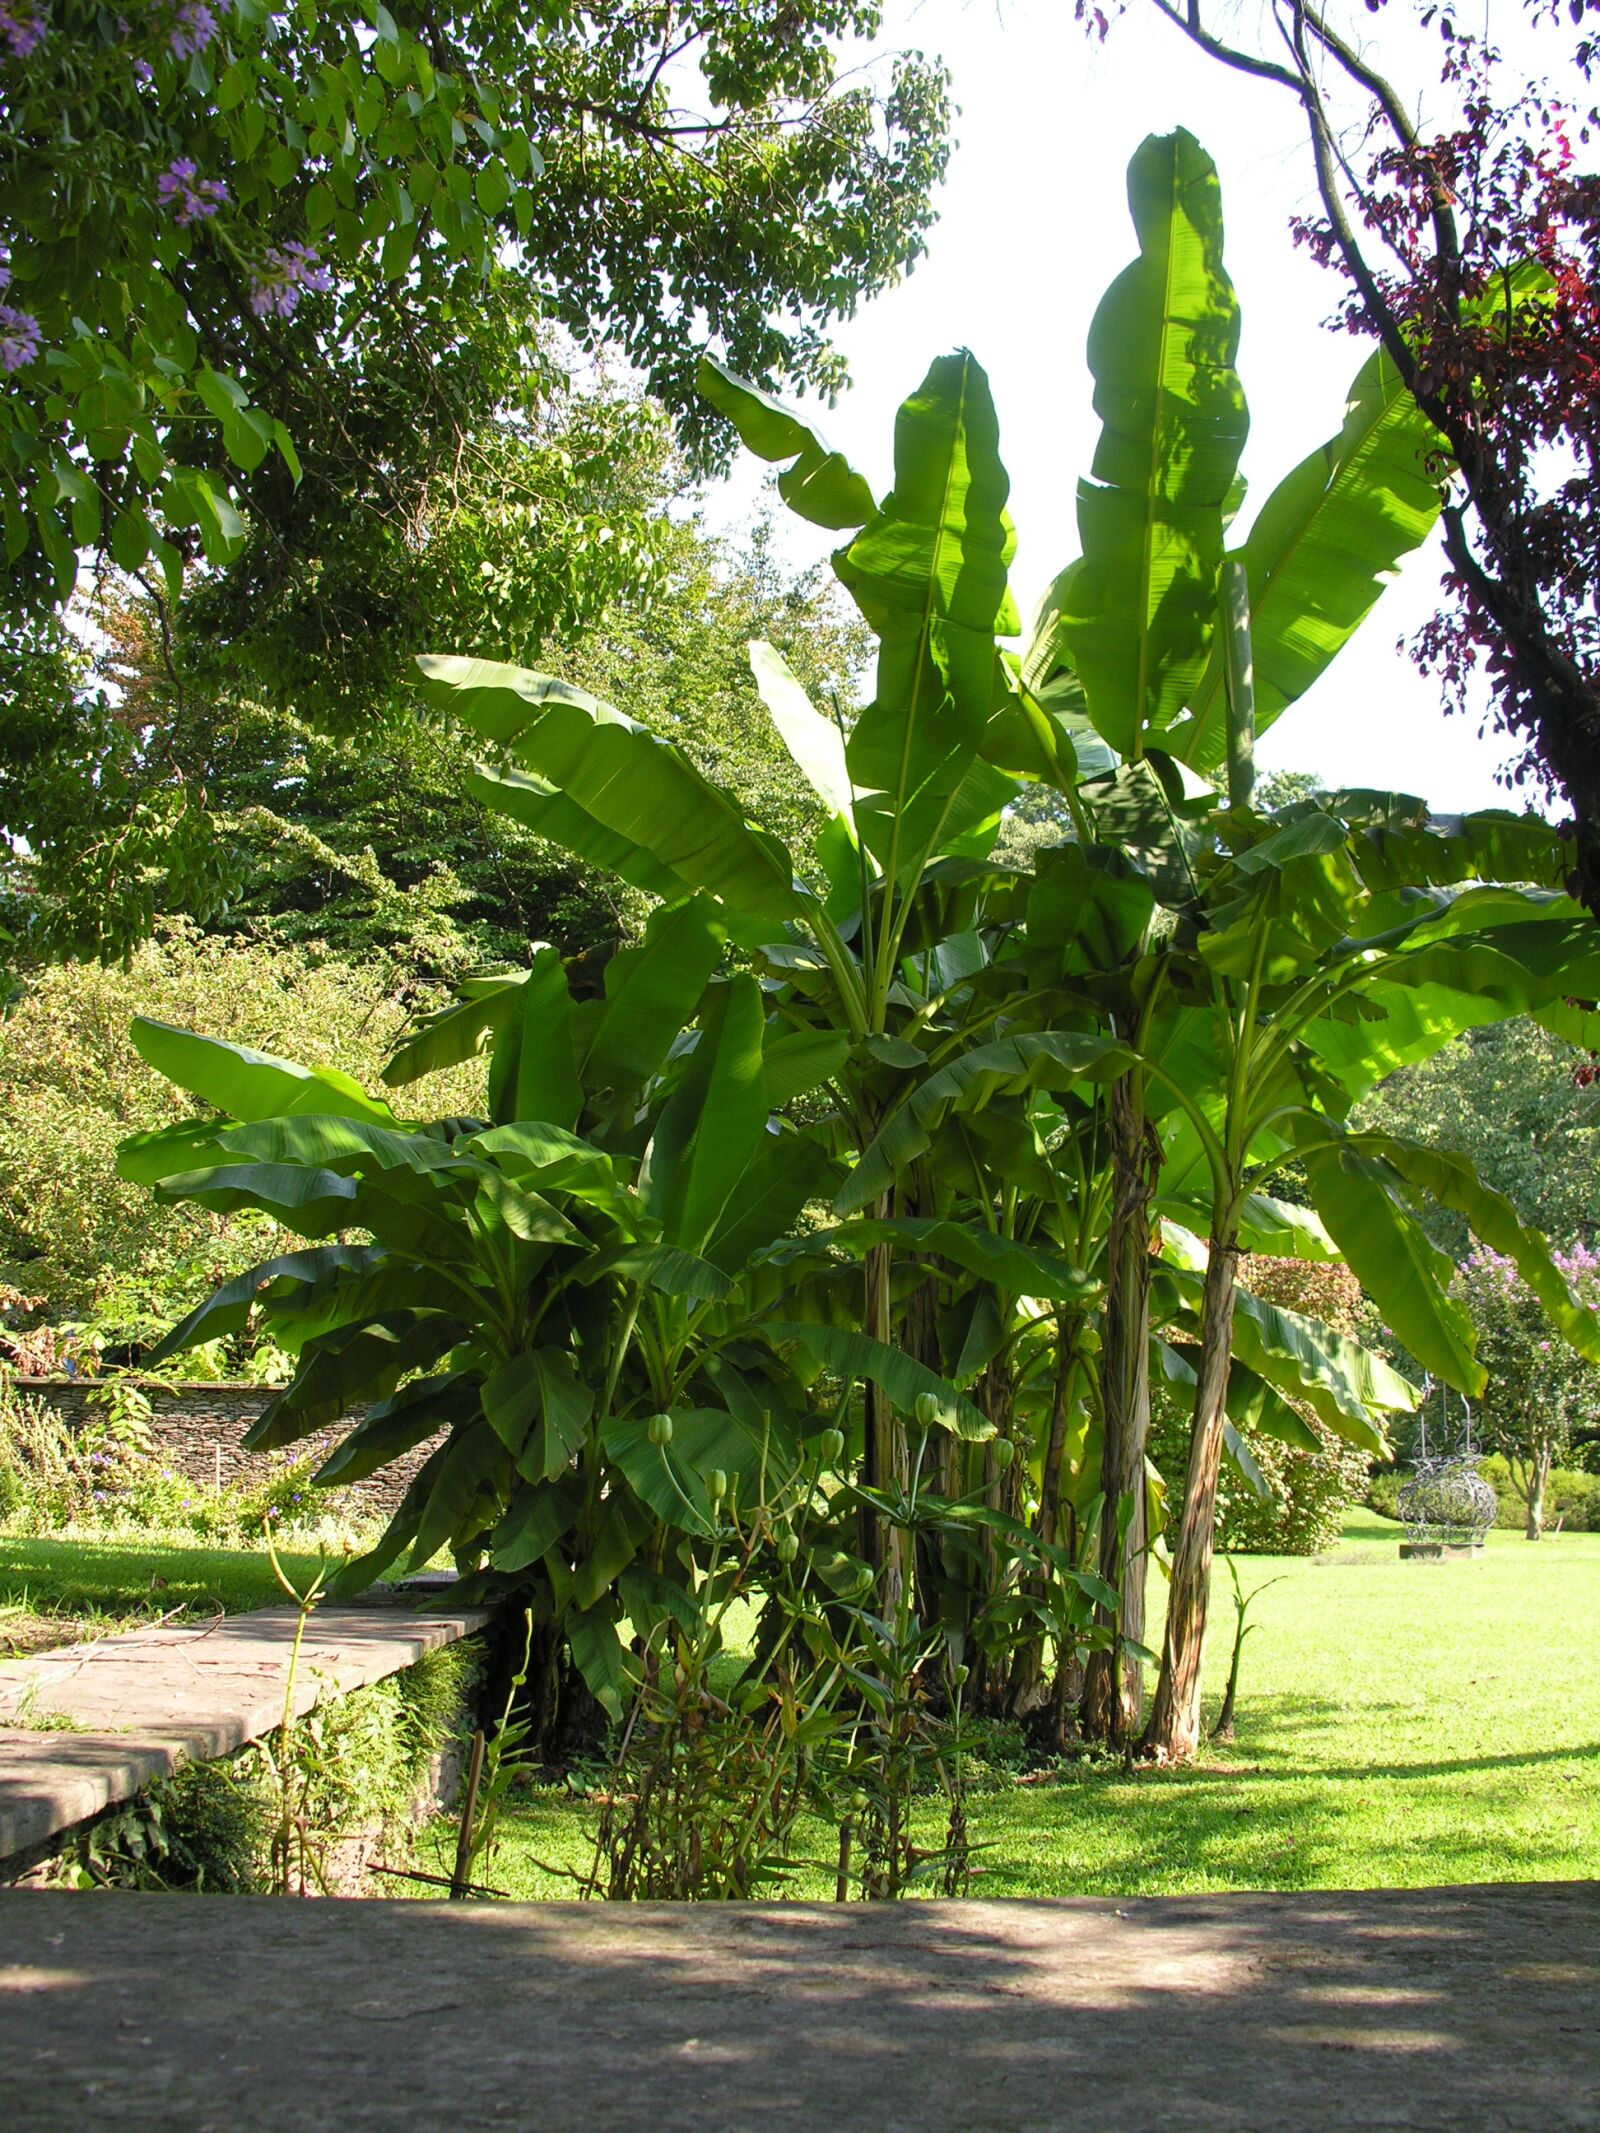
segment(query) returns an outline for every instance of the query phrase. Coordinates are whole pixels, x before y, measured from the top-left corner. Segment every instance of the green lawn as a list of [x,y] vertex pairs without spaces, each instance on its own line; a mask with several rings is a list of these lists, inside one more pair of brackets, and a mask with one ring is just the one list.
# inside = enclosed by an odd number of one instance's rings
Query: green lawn
[[[103,1634],[180,1610],[197,1615],[240,1611],[285,1602],[265,1550],[226,1550],[149,1537],[51,1540],[0,1535],[0,1652],[36,1649],[83,1635]],[[284,1553],[279,1557],[291,1577],[303,1587],[315,1575],[318,1557]]]
[[[1184,1772],[1077,1770],[972,1802],[974,1837],[987,1845],[979,1894],[1027,1896],[1414,1885],[1600,1875],[1600,1535],[1561,1535],[1532,1546],[1513,1533],[1494,1533],[1482,1558],[1415,1564],[1397,1560],[1398,1527],[1361,1510],[1348,1517],[1343,1547],[1323,1560],[1239,1559],[1245,1589],[1282,1577],[1250,1612],[1259,1629],[1246,1643],[1236,1742],[1205,1751],[1198,1768]],[[571,1894],[571,1886],[535,1863],[579,1864],[590,1814],[582,1803],[540,1792],[516,1805],[486,1880],[521,1897]],[[1222,1688],[1232,1624],[1231,1590],[1224,1574],[1214,1590],[1208,1711]],[[796,1881],[795,1894],[828,1893],[820,1874]]]

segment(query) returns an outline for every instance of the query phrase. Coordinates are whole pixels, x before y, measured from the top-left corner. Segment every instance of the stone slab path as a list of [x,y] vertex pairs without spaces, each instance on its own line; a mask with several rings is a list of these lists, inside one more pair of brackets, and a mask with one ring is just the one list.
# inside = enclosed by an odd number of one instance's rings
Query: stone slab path
[[[229,1754],[282,1722],[297,1612],[284,1606],[220,1618],[209,1624],[163,1624],[0,1664],[0,1861],[34,1853],[52,1838],[187,1762]],[[294,1713],[410,1666],[426,1653],[470,1634],[488,1620],[485,1610],[417,1605],[399,1595],[395,1599],[317,1608],[307,1626],[294,1679]],[[67,1718],[76,1730],[37,1730],[39,1719]]]
[[984,2133],[1001,2128],[1117,2133],[1226,2128],[1253,2133],[1444,2127],[1455,2133],[1591,2133],[1600,2123],[1600,1887],[1577,1883],[1470,1889],[881,1906],[463,1905],[19,1892],[0,1894],[0,2094],[8,2133],[391,2133],[504,2125],[550,2133],[717,2133],[790,2127],[885,2133]]

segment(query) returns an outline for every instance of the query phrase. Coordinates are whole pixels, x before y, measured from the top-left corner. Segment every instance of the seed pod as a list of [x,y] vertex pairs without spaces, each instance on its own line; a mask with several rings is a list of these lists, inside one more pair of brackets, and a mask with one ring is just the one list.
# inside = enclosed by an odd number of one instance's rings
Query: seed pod
[[998,1472],[1005,1472],[1013,1462],[1015,1455],[1015,1444],[1007,1437],[998,1437],[992,1442],[991,1451],[995,1467]]
[[844,1434],[837,1428],[828,1428],[821,1433],[818,1446],[822,1462],[827,1467],[836,1467],[844,1456]]
[[942,1404],[936,1394],[930,1391],[925,1391],[917,1396],[914,1408],[916,1420],[923,1428],[931,1428],[939,1422],[942,1411]]
[[951,1671],[951,1679],[957,1690],[965,1685],[970,1675],[970,1668],[963,1662],[953,1667]]
[[870,1804],[868,1796],[865,1791],[859,1789],[852,1794],[850,1805],[852,1813],[859,1815],[866,1812]]
[[794,1563],[799,1551],[799,1542],[797,1536],[791,1532],[787,1531],[778,1536],[776,1543],[776,1552],[780,1562],[787,1564]]
[[652,1445],[660,1447],[670,1444],[673,1434],[673,1422],[670,1414],[659,1412],[650,1417],[647,1427],[648,1439]]
[[704,1477],[707,1494],[712,1502],[716,1503],[726,1496],[728,1487],[728,1478],[725,1472],[717,1467],[708,1471]]

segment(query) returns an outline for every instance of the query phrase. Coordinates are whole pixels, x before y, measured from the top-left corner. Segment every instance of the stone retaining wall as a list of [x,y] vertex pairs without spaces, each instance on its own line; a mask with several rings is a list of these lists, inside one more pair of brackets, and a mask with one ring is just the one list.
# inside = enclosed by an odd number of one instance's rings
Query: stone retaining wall
[[[147,1382],[140,1387],[151,1401],[153,1449],[164,1463],[202,1487],[259,1481],[270,1471],[270,1457],[244,1451],[242,1439],[272,1396],[272,1389],[250,1384],[204,1383],[171,1386]],[[434,1437],[396,1460],[377,1474],[327,1494],[330,1511],[343,1507],[373,1516],[392,1513],[413,1477],[443,1437]],[[79,1430],[94,1413],[88,1402],[95,1380],[63,1379],[18,1380],[17,1391],[53,1410],[69,1427]],[[308,1439],[300,1449],[320,1454],[332,1449],[366,1410],[353,1410],[345,1419]]]

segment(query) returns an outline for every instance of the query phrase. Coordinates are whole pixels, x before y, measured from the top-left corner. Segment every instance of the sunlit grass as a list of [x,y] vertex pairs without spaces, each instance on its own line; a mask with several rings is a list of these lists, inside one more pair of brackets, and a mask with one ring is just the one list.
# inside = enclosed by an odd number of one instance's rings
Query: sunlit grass
[[[144,1533],[111,1539],[89,1537],[54,1539],[0,1535],[0,1654],[122,1629],[178,1611],[191,1615],[242,1611],[285,1602],[264,1546],[249,1550],[216,1548]],[[316,1573],[318,1557],[295,1552],[279,1554],[286,1571],[302,1589]]]
[[[1600,1876],[1600,1535],[1559,1535],[1532,1546],[1510,1532],[1493,1533],[1482,1557],[1430,1563],[1398,1561],[1399,1527],[1360,1510],[1348,1518],[1342,1547],[1323,1559],[1239,1558],[1245,1590],[1281,1578],[1251,1609],[1234,1743],[1206,1748],[1196,1769],[1174,1772],[1066,1765],[1042,1781],[972,1800],[972,1836],[983,1847],[981,1894],[1025,1896],[1420,1885]],[[570,1896],[573,1884],[541,1866],[582,1867],[594,1811],[552,1789],[519,1798],[485,1879],[519,1897]],[[1216,1580],[1207,1661],[1208,1713],[1220,1696],[1234,1621],[1230,1587]],[[820,1869],[797,1876],[791,1894],[830,1894],[830,1878]],[[807,1848],[826,1858],[831,1832],[806,1831]]]

